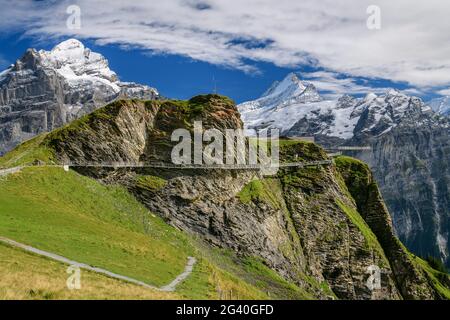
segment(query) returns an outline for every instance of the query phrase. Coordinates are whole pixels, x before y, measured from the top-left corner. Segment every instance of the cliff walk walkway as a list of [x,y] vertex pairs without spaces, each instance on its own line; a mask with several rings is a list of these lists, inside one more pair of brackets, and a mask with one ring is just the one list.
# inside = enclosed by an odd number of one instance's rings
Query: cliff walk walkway
[[0,168],[0,177],[12,173],[17,172],[24,168],[31,167],[60,167],[67,170],[72,167],[73,168],[111,168],[115,169],[122,168],[151,168],[172,169],[209,170],[260,170],[274,168],[298,167],[299,168],[332,164],[334,160],[319,160],[315,161],[307,161],[284,163],[258,164],[234,164],[230,165],[226,164],[213,164],[209,165],[203,164],[177,164],[162,162],[69,162],[62,164],[34,164],[26,165],[10,168]]
[[253,164],[177,164],[162,162],[137,162],[133,163],[127,162],[108,162],[98,163],[94,162],[74,163],[70,162],[63,165],[71,167],[93,167],[116,168],[151,168],[174,169],[187,169],[208,170],[212,169],[251,170],[251,169],[258,170],[266,168],[298,167],[303,167],[323,165],[328,165],[334,162],[331,160],[317,160],[319,161],[296,162],[285,163]]

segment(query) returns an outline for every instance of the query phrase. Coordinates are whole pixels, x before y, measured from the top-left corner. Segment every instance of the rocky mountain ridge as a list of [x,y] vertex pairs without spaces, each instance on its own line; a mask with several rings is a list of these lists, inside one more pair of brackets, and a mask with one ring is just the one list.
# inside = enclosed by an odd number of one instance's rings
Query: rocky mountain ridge
[[250,109],[252,102],[244,103],[238,106],[247,129],[264,130],[271,127],[279,128],[285,136],[314,136],[316,141],[325,147],[334,147],[343,145],[358,146],[370,146],[373,150],[350,154],[368,163],[373,171],[392,215],[395,229],[401,240],[414,252],[423,256],[431,255],[440,258],[449,265],[450,209],[450,174],[448,164],[450,160],[450,120],[438,114],[419,98],[409,96],[396,90],[390,90],[381,96],[369,92],[365,98],[357,98],[346,95],[335,101],[329,101],[298,103],[281,103],[273,106]]
[[108,62],[101,54],[93,52],[76,39],[69,39],[57,45],[50,51],[30,49],[14,64],[0,74],[0,154],[10,150],[19,143],[40,133],[50,131],[67,123],[105,104],[121,97],[148,99],[158,98],[159,94],[156,89],[143,85],[118,81],[118,76],[108,67]]

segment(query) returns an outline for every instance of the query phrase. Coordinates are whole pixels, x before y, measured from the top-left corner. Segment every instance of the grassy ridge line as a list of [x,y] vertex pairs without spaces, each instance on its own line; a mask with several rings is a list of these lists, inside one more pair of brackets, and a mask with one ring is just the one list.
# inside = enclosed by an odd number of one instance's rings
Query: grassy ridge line
[[[346,156],[338,156],[335,160],[336,165],[343,175],[350,176],[351,182],[348,187],[351,194],[355,195],[355,201],[358,197],[358,193],[375,184],[371,179],[371,173],[367,164],[359,160]],[[443,299],[450,299],[450,276],[445,272],[439,271],[433,268],[428,262],[413,254],[397,239],[398,242],[401,248],[407,255],[414,266],[425,273],[428,278],[430,284],[438,293]],[[366,238],[369,242],[374,243],[373,238],[367,231],[367,224],[362,220],[358,221],[353,214],[351,208],[347,208],[343,203],[337,204],[351,217],[353,217],[354,223],[361,229],[366,231],[364,232]]]
[[9,168],[24,165],[29,165],[37,161],[49,164],[54,164],[54,155],[52,150],[44,146],[43,143],[45,137],[49,134],[45,133],[26,141],[15,148],[0,158],[0,168]]

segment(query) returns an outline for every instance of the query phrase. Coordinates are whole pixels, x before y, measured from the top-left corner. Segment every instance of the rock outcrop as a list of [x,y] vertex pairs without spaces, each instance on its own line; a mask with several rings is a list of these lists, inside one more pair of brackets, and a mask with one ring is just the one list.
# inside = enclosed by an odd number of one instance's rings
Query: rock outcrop
[[355,200],[358,211],[376,236],[390,262],[391,268],[396,280],[397,287],[405,299],[413,299],[419,296],[423,298],[439,298],[439,295],[429,289],[426,284],[432,280],[427,274],[414,263],[415,257],[407,252],[398,238],[394,235],[390,216],[374,178],[367,165],[351,158],[341,157],[336,160],[338,169],[342,175],[350,193]]
[[366,162],[373,168],[375,178],[379,182],[386,202],[391,212],[397,234],[407,247],[417,254],[424,257],[429,256],[440,257],[448,266],[450,262],[449,251],[450,229],[450,138],[450,129],[421,121],[417,117],[409,122],[402,123],[387,134],[380,136],[357,136],[351,143],[368,145],[372,147],[372,152],[355,153],[352,155]]
[[[288,281],[299,286],[318,299],[340,298],[345,299],[433,299],[446,297],[445,285],[437,281],[433,270],[421,260],[411,255],[394,236],[389,215],[381,196],[368,168],[356,160],[341,157],[335,164],[312,167],[281,169],[275,176],[265,177],[258,171],[247,169],[230,170],[138,168],[125,169],[80,167],[74,169],[107,183],[124,185],[153,212],[170,224],[199,238],[211,246],[229,249],[242,257],[255,257]],[[175,143],[170,138],[173,128],[184,128],[191,131],[193,121],[202,119],[204,128],[233,129],[243,128],[240,116],[233,102],[227,98],[216,95],[196,97],[188,101],[117,101],[46,135],[38,147],[46,149],[51,156],[47,161],[80,163],[93,161],[99,164],[120,161],[132,162],[169,161],[170,151]],[[328,158],[324,150],[312,143],[282,140],[280,144],[280,162],[324,160]],[[378,274],[381,278],[373,284],[370,277]]]

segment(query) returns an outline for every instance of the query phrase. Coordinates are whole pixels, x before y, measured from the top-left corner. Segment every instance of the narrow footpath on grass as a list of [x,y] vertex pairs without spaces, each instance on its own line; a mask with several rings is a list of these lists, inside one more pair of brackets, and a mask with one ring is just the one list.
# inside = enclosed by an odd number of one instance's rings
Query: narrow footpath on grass
[[142,286],[150,289],[167,292],[171,292],[175,291],[177,285],[183,281],[192,273],[196,260],[194,257],[188,257],[188,261],[183,272],[179,275],[169,284],[159,288],[148,284],[144,282],[100,268],[95,267],[69,259],[59,255],[46,251],[41,250],[15,241],[4,237],[0,237],[0,242],[38,255],[46,257],[59,262],[87,270],[106,275],[110,277]]

